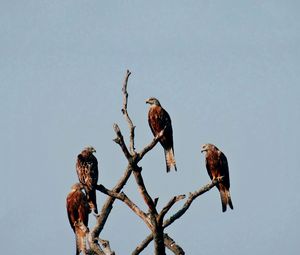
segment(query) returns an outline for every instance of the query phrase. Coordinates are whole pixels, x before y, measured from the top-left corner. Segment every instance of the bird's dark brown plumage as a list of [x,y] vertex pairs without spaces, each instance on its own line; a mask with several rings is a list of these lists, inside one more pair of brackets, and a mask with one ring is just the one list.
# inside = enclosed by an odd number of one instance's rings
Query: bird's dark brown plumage
[[66,201],[66,205],[68,217],[71,227],[75,233],[76,241],[76,255],[79,255],[80,251],[85,250],[85,243],[86,235],[88,231],[88,219],[90,211],[89,205],[85,194],[82,190],[82,184],[77,183],[72,186],[71,191],[68,195]]
[[148,114],[148,122],[151,130],[154,136],[158,136],[161,131],[164,130],[163,136],[161,137],[159,141],[162,146],[164,149],[166,164],[166,168],[168,173],[173,166],[175,170],[177,170],[174,153],[173,137],[173,133],[171,119],[169,115],[165,109],[161,107],[160,103],[159,102],[156,98],[150,98],[145,102],[151,105]]
[[92,154],[97,151],[92,147],[87,147],[77,156],[76,169],[79,181],[83,185],[87,195],[88,202],[90,206],[90,209],[95,212],[94,213],[98,214],[97,204],[96,199],[96,188],[98,180],[98,163],[97,158]]
[[229,189],[230,189],[229,169],[227,159],[223,152],[220,151],[217,147],[212,144],[204,144],[202,147],[202,152],[206,152],[205,161],[206,159],[206,165],[207,171],[211,179],[212,180],[221,177],[223,177],[222,181],[218,184],[217,185],[218,191],[219,189],[222,205],[222,211],[225,212],[227,208],[227,203],[232,210],[233,206]]

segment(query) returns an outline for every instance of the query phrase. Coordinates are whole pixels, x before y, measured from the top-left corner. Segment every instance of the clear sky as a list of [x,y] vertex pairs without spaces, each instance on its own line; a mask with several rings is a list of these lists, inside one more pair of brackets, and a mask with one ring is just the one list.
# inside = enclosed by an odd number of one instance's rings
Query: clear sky
[[[136,146],[138,151],[151,141],[152,135],[147,122],[148,107],[144,100],[151,96],[156,96],[172,118],[175,150],[178,172],[166,173],[162,147],[158,146],[145,157],[141,164],[146,184],[151,195],[159,198],[159,209],[174,195],[196,190],[209,181],[200,147],[204,143],[214,143],[225,153],[229,162],[232,198],[235,209],[222,213],[219,195],[216,188],[197,199],[186,214],[166,231],[188,254],[228,254],[232,255],[269,254],[299,254],[300,200],[298,189],[300,177],[299,165],[300,95],[300,1],[209,1],[101,1],[97,0],[7,1],[1,0],[0,5],[0,112],[1,119],[0,238],[2,254],[36,254],[42,250],[45,255],[74,253],[74,237],[68,222],[65,206],[65,198],[72,184],[77,181],[75,166],[76,156],[85,145],[92,145],[97,149],[100,171],[99,182],[111,189],[127,166],[119,147],[112,140],[115,136],[111,125],[119,123],[124,135],[128,136],[128,129],[120,111],[122,104],[121,86],[126,70],[133,71],[129,83],[129,112],[136,127]],[[116,202],[101,237],[110,240],[112,248],[119,254],[128,254],[150,233],[143,222],[121,202]],[[141,208],[146,209],[140,198],[133,179],[124,190]],[[97,205],[101,208],[105,196],[99,193]],[[143,254],[152,254],[153,244]],[[183,205],[181,201],[167,216]],[[89,224],[95,224],[92,216]]]

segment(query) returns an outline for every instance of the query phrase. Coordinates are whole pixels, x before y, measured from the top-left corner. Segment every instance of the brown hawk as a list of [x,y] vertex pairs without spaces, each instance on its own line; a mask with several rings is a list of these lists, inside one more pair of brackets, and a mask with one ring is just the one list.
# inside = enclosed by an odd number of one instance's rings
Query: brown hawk
[[67,212],[69,221],[72,228],[75,234],[76,240],[76,255],[79,255],[81,251],[85,254],[86,246],[86,236],[88,232],[88,219],[90,211],[89,205],[86,196],[84,192],[82,191],[83,187],[80,183],[77,183],[72,186],[71,191],[68,195],[66,201]]
[[98,180],[98,163],[97,158],[92,154],[97,151],[92,147],[91,146],[83,149],[81,153],[77,156],[76,169],[79,181],[83,185],[87,195],[87,199],[91,210],[92,211],[96,214],[98,214],[98,212],[96,200],[96,188]]
[[160,103],[156,98],[152,97],[145,101],[150,105],[148,116],[148,122],[152,132],[155,137],[163,130],[164,130],[163,136],[158,140],[164,149],[167,173],[168,173],[173,165],[174,168],[176,172],[177,170],[174,154],[173,143],[173,134],[171,120],[170,116],[164,108],[162,108]]
[[223,152],[220,151],[217,147],[212,144],[203,144],[201,152],[206,152],[206,156],[205,158],[207,171],[211,179],[212,180],[223,176],[223,178],[221,182],[216,185],[220,193],[221,200],[222,204],[222,211],[225,212],[227,208],[227,203],[232,210],[233,206],[230,194],[229,187],[230,189],[229,169],[227,159]]

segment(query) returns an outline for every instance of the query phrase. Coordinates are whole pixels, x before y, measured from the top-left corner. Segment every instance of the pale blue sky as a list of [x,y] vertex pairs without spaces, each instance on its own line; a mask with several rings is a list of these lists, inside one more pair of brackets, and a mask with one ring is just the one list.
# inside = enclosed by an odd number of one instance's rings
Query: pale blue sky
[[[160,197],[159,209],[174,195],[193,191],[209,182],[200,148],[203,143],[214,143],[227,155],[230,170],[232,199],[235,209],[222,214],[219,195],[216,188],[196,200],[189,211],[166,231],[189,254],[228,254],[232,255],[269,254],[299,254],[300,200],[297,188],[300,178],[298,149],[300,124],[300,1],[103,1],[55,0],[49,1],[1,1],[0,2],[0,91],[1,140],[0,218],[2,254],[35,254],[42,250],[45,255],[74,253],[74,237],[66,216],[65,198],[72,184],[76,182],[75,158],[85,145],[94,145],[100,168],[99,182],[110,188],[117,182],[127,164],[119,148],[111,141],[115,136],[111,126],[116,122],[121,126],[124,135],[128,135],[128,130],[120,111],[122,104],[121,86],[127,68],[133,71],[129,81],[129,112],[136,126],[136,144],[138,150],[150,142],[152,135],[147,122],[148,107],[144,100],[151,96],[157,97],[170,114],[173,124],[175,150],[178,172],[165,173],[163,150],[159,145],[148,154],[141,164],[146,184],[151,195]],[[112,248],[119,254],[129,254],[149,233],[144,223],[123,204],[116,202],[101,237],[110,240]],[[145,210],[132,179],[124,191]],[[101,208],[105,196],[99,193],[97,205]],[[143,254],[152,254],[152,243]],[[171,212],[182,206],[182,201]]]

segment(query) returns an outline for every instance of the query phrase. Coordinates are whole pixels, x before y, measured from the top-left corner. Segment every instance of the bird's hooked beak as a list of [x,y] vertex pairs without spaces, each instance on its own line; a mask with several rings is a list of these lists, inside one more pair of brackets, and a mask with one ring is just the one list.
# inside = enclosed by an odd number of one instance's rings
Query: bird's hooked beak
[[92,153],[96,153],[96,149],[92,146],[90,146],[85,149],[87,149]]
[[150,102],[148,98],[145,102],[147,105],[147,103],[150,104]]
[[207,151],[206,145],[203,145],[201,150],[201,154],[202,153]]

